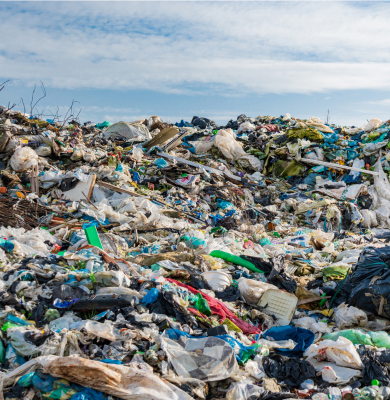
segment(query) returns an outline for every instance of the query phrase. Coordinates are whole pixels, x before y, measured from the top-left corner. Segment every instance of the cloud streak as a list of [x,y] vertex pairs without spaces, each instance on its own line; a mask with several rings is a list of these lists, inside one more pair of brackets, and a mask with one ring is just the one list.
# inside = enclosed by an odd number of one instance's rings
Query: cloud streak
[[8,39],[0,42],[0,76],[28,84],[41,80],[49,87],[70,89],[84,88],[126,90],[131,89],[151,90],[179,94],[201,94],[216,93],[229,95],[277,93],[296,93],[305,94],[338,90],[361,89],[385,90],[390,88],[390,41],[389,8],[379,2],[372,5],[353,3],[292,3],[288,2],[234,3],[156,3],[140,2],[110,3],[92,3],[0,3],[2,18],[0,34]]

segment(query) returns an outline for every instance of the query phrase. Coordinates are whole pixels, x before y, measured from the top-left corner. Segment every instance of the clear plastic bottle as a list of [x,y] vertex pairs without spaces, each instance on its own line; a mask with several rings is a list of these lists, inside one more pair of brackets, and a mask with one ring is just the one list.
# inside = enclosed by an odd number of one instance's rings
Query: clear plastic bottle
[[338,387],[330,387],[329,389],[329,393],[328,397],[332,400],[341,400],[342,396],[341,391]]
[[312,400],[328,400],[328,396],[326,394],[322,393],[317,393],[311,396]]

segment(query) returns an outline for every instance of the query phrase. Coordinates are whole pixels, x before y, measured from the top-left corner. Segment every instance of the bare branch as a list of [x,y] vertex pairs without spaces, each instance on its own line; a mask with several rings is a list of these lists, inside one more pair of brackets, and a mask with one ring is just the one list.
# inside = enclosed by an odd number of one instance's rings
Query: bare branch
[[26,110],[23,98],[21,98],[21,101],[23,105],[24,113],[25,114],[26,114]]
[[0,90],[1,92],[4,88],[6,83],[8,83],[10,80],[9,79],[4,82],[0,84]]
[[40,81],[41,85],[41,89],[43,94],[34,104],[34,97],[36,88],[36,84],[34,84],[34,90],[33,88],[32,98],[30,103],[31,111],[30,115],[32,116],[35,108],[39,102],[40,101],[44,98],[46,97],[46,90],[42,81]]
[[65,115],[64,120],[62,124],[60,129],[62,129],[66,123],[68,121],[72,118],[74,117],[73,112],[73,107],[75,103],[79,103],[78,101],[72,100],[71,106],[69,108],[66,114]]

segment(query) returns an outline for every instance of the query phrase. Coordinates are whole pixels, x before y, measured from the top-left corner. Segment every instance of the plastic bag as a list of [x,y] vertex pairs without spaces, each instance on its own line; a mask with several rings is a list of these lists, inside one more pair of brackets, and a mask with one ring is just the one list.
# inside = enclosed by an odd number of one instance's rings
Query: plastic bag
[[322,322],[317,322],[314,318],[310,317],[303,317],[298,319],[292,320],[292,321],[296,327],[299,327],[311,330],[315,333],[319,332],[323,333],[327,332],[331,332],[333,330],[330,328],[328,328],[326,324]]
[[359,330],[354,330],[346,330],[330,333],[326,333],[323,337],[323,339],[328,339],[336,341],[340,336],[344,337],[350,340],[353,344],[357,345],[359,344],[371,346],[375,346],[380,348],[383,347],[390,350],[390,337],[387,333],[383,331],[375,332],[372,331],[365,333]]
[[[390,226],[390,207],[386,206],[379,206],[375,211],[376,218],[380,227],[389,228]],[[383,200],[384,199],[381,199],[381,203]]]
[[38,154],[34,150],[29,147],[23,147],[16,149],[10,160],[10,164],[13,169],[17,172],[21,172],[26,170],[38,164]]
[[53,377],[62,378],[74,383],[126,400],[133,400],[136,398],[140,400],[192,400],[193,398],[183,391],[174,385],[161,379],[156,375],[147,371],[132,367],[114,364],[109,364],[77,357],[64,357],[49,356],[45,357],[39,357],[31,361],[31,365],[41,365],[45,373],[49,374]]
[[212,315],[212,313],[206,299],[205,300],[199,292],[195,297],[195,300],[194,307],[203,314],[208,316]]
[[274,289],[279,290],[276,286],[260,281],[256,281],[252,279],[247,279],[242,277],[238,281],[238,288],[242,297],[247,303],[252,304],[258,304],[259,300],[266,290],[270,289]]
[[363,227],[368,228],[374,227],[378,226],[377,215],[376,217],[376,212],[372,210],[362,209],[360,212],[363,218],[362,225]]
[[351,341],[343,337],[339,337],[337,341],[325,340],[317,344],[313,344],[305,351],[304,356],[307,357],[307,361],[314,365],[320,361],[325,360],[323,359],[333,362],[338,366],[356,369],[363,369],[363,364],[360,357]]
[[52,151],[51,147],[45,144],[42,144],[35,150],[38,155],[43,157],[50,156],[52,152]]
[[138,162],[141,162],[142,158],[143,158],[144,154],[142,149],[138,147],[134,147],[132,151],[132,156],[130,157]]
[[256,128],[256,126],[251,123],[252,122],[246,121],[242,123],[241,123],[239,127],[238,132],[245,131],[254,131]]
[[386,175],[382,167],[381,161],[379,158],[375,165],[374,171],[379,173],[379,176],[374,175],[374,185],[375,189],[380,197],[385,199],[390,200],[390,184]]
[[367,324],[368,320],[367,316],[365,312],[355,307],[351,306],[348,306],[344,303],[335,309],[335,314],[334,318],[337,326],[340,329],[342,329],[354,326],[364,326]]
[[326,382],[338,384],[343,384],[350,383],[351,379],[361,377],[361,371],[354,369],[342,367],[332,364],[325,364],[320,371],[322,375],[322,379]]
[[382,125],[383,123],[382,121],[376,118],[374,118],[370,120],[363,128],[365,132],[370,132],[376,129]]
[[211,139],[213,140],[205,140],[193,142],[194,141],[191,141],[187,142],[193,146],[195,150],[195,154],[199,154],[206,153],[211,150],[211,149],[214,145],[214,140],[215,138]]
[[245,371],[253,377],[258,380],[263,378],[266,376],[265,373],[264,369],[261,362],[259,361],[248,360],[246,364],[245,365]]
[[233,132],[230,128],[225,130],[219,130],[215,138],[215,145],[223,155],[225,157],[230,160],[236,160],[242,156],[246,155],[246,153],[238,142],[234,139]]
[[72,161],[79,161],[83,159],[84,155],[84,150],[80,149],[75,149],[70,157]]
[[273,327],[264,332],[263,336],[267,339],[272,339],[276,341],[281,341],[290,340],[294,341],[296,345],[293,349],[287,348],[276,348],[275,351],[280,354],[286,356],[290,357],[301,356],[304,351],[314,342],[315,336],[313,332],[307,329],[302,328],[298,328],[286,325],[286,326]]
[[251,400],[259,398],[259,396],[265,392],[264,388],[258,386],[253,384],[251,380],[246,379],[233,384],[226,394],[226,400]]
[[166,353],[170,362],[179,376],[195,378],[206,382],[217,381],[229,378],[236,372],[238,367],[234,351],[230,345],[220,338],[214,337],[191,338],[180,335],[176,341],[169,338],[169,332],[165,331],[161,338],[162,340],[161,346]]

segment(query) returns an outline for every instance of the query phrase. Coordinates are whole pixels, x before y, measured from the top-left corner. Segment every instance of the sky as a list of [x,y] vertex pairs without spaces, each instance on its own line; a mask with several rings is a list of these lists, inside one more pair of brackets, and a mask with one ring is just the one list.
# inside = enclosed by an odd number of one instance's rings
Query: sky
[[29,113],[33,89],[36,84],[34,102],[41,96],[40,81],[45,85],[46,97],[40,101],[34,111],[48,118],[57,113],[63,118],[74,99],[74,111],[82,121],[102,122],[131,121],[157,114],[165,121],[173,123],[183,119],[189,121],[194,115],[213,119],[222,125],[242,114],[252,117],[263,115],[279,116],[288,113],[297,118],[319,117],[324,120],[329,112],[329,121],[336,124],[361,126],[371,118],[390,119],[390,2],[272,1],[248,2],[221,1],[213,2],[174,1],[110,2],[8,2],[0,1],[0,83],[9,80],[0,94],[0,105],[16,104],[15,108]]

